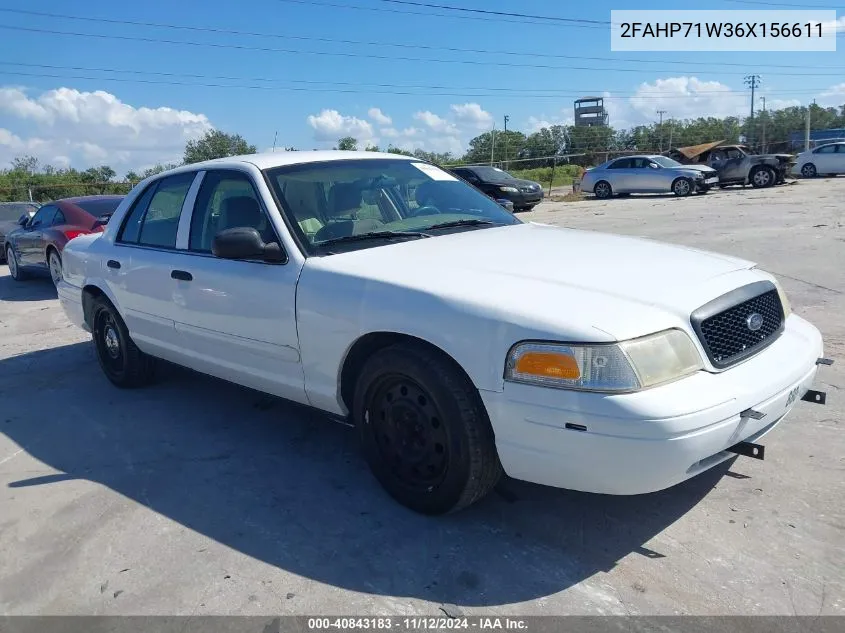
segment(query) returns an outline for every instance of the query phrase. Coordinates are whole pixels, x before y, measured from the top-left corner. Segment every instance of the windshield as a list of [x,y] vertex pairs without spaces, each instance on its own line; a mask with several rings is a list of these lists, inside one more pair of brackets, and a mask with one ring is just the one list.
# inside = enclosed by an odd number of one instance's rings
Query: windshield
[[[323,244],[332,245],[332,251],[344,240],[349,248],[365,248],[387,244],[406,233],[408,238],[419,237],[421,232],[436,236],[448,230],[482,230],[490,227],[522,223],[509,212],[476,189],[441,169],[430,164],[406,160],[380,159],[339,160],[282,167],[267,170],[268,179],[293,227],[311,252],[320,251]],[[385,240],[344,239],[379,232]],[[481,220],[477,222],[458,222],[463,220]]]
[[663,156],[654,156],[650,158],[653,162],[657,163],[663,167],[669,168],[682,167],[683,165],[679,162],[673,159]]
[[16,221],[25,213],[32,215],[38,208],[35,204],[19,203],[4,203],[0,205],[0,221]]
[[483,180],[499,180],[504,178],[507,179],[514,179],[516,178],[504,170],[491,166],[476,166],[471,169],[477,176]]

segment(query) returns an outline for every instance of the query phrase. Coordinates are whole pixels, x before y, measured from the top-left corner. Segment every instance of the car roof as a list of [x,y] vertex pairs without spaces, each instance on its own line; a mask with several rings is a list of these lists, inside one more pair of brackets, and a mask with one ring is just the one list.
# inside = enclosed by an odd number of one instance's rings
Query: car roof
[[211,167],[217,168],[239,164],[250,163],[263,170],[282,166],[343,160],[392,159],[425,162],[417,158],[396,154],[377,152],[334,150],[316,151],[287,151],[269,152],[234,156],[209,160],[181,166],[162,173],[177,173],[181,171]]
[[52,201],[51,204],[55,204],[66,203],[75,204],[79,202],[122,199],[125,195],[115,194],[103,194],[99,195],[79,196],[59,199]]

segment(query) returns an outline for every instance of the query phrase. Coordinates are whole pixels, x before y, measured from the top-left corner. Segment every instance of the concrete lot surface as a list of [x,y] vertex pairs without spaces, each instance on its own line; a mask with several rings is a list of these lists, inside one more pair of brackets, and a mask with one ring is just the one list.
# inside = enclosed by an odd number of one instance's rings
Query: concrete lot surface
[[138,391],[118,391],[102,376],[87,335],[67,324],[49,279],[16,283],[0,267],[0,610],[4,614],[443,614],[845,614],[845,213],[845,178],[801,182],[767,190],[726,190],[687,199],[661,196],[572,203],[545,203],[523,219],[643,236],[748,257],[781,277],[797,312],[817,325],[826,337],[826,354],[838,363],[822,370],[816,388],[829,392],[827,407],[802,403],[766,440],[766,461],[739,458],[673,489],[638,497],[597,496],[510,482],[470,510],[442,518],[423,518],[395,504],[377,485],[360,457],[353,432],[313,412],[177,368],[167,368],[157,385]]

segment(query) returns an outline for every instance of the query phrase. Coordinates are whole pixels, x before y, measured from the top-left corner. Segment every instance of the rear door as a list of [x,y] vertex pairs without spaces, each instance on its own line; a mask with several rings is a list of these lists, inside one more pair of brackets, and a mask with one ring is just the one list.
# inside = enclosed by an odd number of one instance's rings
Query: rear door
[[820,174],[836,173],[836,167],[837,149],[838,145],[832,144],[819,147],[814,152],[812,160],[815,164],[817,173]]
[[836,146],[836,154],[832,157],[833,163],[831,167],[831,173],[840,174],[845,174],[845,143],[838,143]]
[[192,206],[201,173],[192,170],[153,181],[138,198],[127,214],[117,236],[112,258],[103,263],[105,267],[104,273],[118,301],[131,336],[142,350],[175,362],[182,362],[181,349],[175,327],[175,319],[181,297],[173,271],[179,270],[183,260],[177,251],[177,236],[183,208]]
[[614,193],[629,192],[634,185],[632,173],[633,158],[620,158],[608,166],[606,174],[607,179],[610,183]]

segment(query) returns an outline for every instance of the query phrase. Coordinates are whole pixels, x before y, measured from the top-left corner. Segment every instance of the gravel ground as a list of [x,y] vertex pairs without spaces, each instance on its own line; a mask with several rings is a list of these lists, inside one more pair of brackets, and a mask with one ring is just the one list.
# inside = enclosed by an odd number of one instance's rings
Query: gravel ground
[[661,196],[542,205],[523,219],[642,236],[748,257],[782,278],[796,312],[816,323],[826,337],[826,354],[838,363],[822,370],[816,388],[829,392],[827,407],[803,403],[766,440],[766,461],[739,458],[668,491],[636,497],[603,497],[508,481],[485,501],[457,515],[434,519],[418,516],[393,503],[373,480],[359,455],[353,432],[310,411],[177,368],[167,368],[158,384],[141,391],[117,391],[101,375],[86,334],[68,325],[48,279],[15,283],[0,266],[0,570],[0,614],[433,614],[462,612],[466,614],[845,614],[845,502],[843,498],[845,381],[845,178],[804,182],[765,190],[727,190],[685,199]]

